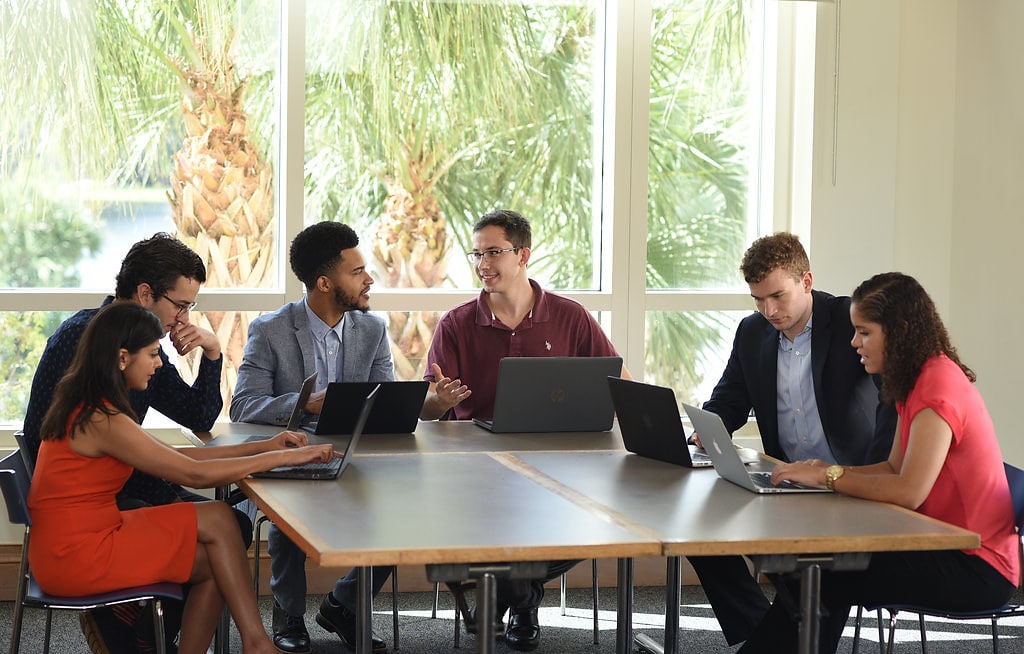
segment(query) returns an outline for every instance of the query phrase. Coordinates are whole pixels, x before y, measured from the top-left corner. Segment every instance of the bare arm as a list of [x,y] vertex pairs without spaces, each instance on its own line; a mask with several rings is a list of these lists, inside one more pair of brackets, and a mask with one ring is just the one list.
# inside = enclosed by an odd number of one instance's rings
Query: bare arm
[[[928,496],[940,472],[952,442],[952,429],[933,409],[924,409],[915,415],[911,424],[908,445],[905,455],[900,448],[898,439],[894,441],[888,461],[867,466],[845,467],[845,472],[834,484],[838,492],[862,498],[893,503],[911,509],[917,509]],[[789,480],[808,484],[825,485],[825,465],[819,461],[809,462],[797,462],[780,466],[773,472],[773,481]]]
[[272,438],[230,445],[210,447],[195,447],[175,448],[178,452],[195,460],[208,460],[247,456],[288,448],[304,447],[308,445],[308,439],[305,433],[300,432],[282,431]]
[[223,485],[245,477],[252,473],[284,465],[297,465],[313,461],[325,461],[336,455],[331,445],[320,445],[301,447],[289,447],[243,456],[198,460],[185,455],[142,430],[140,426],[123,414],[111,416],[96,414],[85,430],[72,439],[71,446],[77,453],[88,457],[111,456],[140,470],[178,484],[194,488],[203,488]]

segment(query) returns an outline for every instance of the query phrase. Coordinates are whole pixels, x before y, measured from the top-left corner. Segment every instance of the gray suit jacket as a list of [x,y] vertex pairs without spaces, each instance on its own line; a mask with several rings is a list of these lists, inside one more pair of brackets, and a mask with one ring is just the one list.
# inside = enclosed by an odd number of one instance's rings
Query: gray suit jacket
[[[275,312],[259,317],[250,323],[245,349],[229,411],[231,420],[279,425],[286,425],[304,379],[316,370],[315,353],[304,302],[298,301],[283,306]],[[372,314],[351,311],[346,314],[342,339],[344,351],[342,381],[392,381],[395,377],[385,320]]]

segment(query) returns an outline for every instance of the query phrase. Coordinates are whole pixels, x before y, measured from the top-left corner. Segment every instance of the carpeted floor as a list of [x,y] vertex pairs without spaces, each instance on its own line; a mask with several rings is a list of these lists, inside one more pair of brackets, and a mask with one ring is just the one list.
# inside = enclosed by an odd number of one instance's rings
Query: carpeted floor
[[[615,591],[602,588],[600,619],[600,644],[592,643],[592,619],[589,590],[569,590],[567,615],[561,616],[557,592],[549,592],[541,611],[542,643],[537,652],[557,654],[612,654],[615,650]],[[463,634],[460,649],[453,646],[453,610],[450,595],[443,593],[437,619],[431,619],[432,593],[402,593],[399,597],[400,621],[399,625],[400,651],[405,654],[464,654],[475,651],[475,637]],[[713,615],[699,587],[684,587],[681,611],[680,652],[698,654],[730,653],[736,651],[725,644]],[[929,652],[933,654],[974,654],[992,651],[988,623],[947,623],[928,621]],[[646,633],[659,643],[663,640],[664,610],[664,588],[651,587],[635,589],[634,629],[638,633]],[[88,654],[74,613],[55,614],[52,652]],[[309,596],[307,622],[315,654],[346,652],[336,637],[320,628],[313,619],[320,602],[320,597]],[[40,652],[42,645],[44,611],[26,611],[22,642],[22,652]],[[1002,652],[1020,651],[1024,633],[1024,618],[1000,621],[1000,643]],[[389,593],[381,593],[375,604],[374,624],[376,634],[393,644]],[[916,620],[906,617],[897,632],[897,654],[921,653]],[[12,602],[0,602],[0,652],[9,647]],[[871,654],[878,650],[874,616],[866,622],[860,653]],[[851,652],[853,625],[851,618],[839,652]],[[265,624],[270,625],[270,599],[262,598],[261,605]],[[235,632],[232,637],[232,652],[242,652]],[[498,653],[512,651],[499,640],[496,649]]]

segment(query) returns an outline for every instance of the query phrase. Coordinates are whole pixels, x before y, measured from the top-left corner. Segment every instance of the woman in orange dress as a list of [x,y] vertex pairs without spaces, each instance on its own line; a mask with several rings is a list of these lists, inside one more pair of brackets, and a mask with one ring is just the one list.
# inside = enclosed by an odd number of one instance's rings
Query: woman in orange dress
[[120,512],[114,498],[134,468],[194,488],[220,486],[269,468],[326,460],[335,455],[330,445],[308,446],[304,434],[284,431],[268,441],[213,448],[172,448],[143,431],[136,421],[128,397],[128,389],[144,390],[160,364],[159,341],[164,331],[157,317],[136,303],[114,303],[98,313],[83,335],[71,367],[60,383],[42,426],[42,443],[33,477],[46,481],[32,485],[28,501],[34,527],[28,553],[34,574],[43,590],[56,594],[81,595],[164,581],[192,584],[184,608],[179,650],[182,654],[207,652],[225,601],[239,629],[244,652],[277,652],[261,623],[241,536],[230,510],[223,502],[177,503]]

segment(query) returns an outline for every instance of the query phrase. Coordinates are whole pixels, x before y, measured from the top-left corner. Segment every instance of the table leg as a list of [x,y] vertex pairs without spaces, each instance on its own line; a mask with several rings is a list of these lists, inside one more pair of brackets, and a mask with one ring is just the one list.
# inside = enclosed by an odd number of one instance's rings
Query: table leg
[[619,558],[617,568],[618,599],[617,616],[616,643],[616,654],[629,654],[633,642],[632,625],[633,603],[633,558]]
[[668,557],[666,568],[666,589],[664,645],[660,645],[646,634],[635,634],[635,644],[643,651],[653,654],[678,654],[678,636],[679,614],[681,591],[681,557]]
[[798,650],[799,654],[817,654],[819,643],[820,621],[821,612],[820,603],[821,566],[817,564],[811,564],[803,569],[801,575],[801,618],[799,626],[799,633]]
[[[217,654],[229,654],[230,648],[230,639],[231,617],[229,612],[225,606],[222,612],[215,635],[214,642],[214,652]],[[215,488],[215,499],[221,501],[225,501],[230,493],[230,486],[219,486]]]
[[371,620],[372,604],[372,568],[367,566],[357,568],[357,616],[356,645],[355,650],[356,654],[371,654],[372,648],[372,624]]
[[476,650],[478,654],[493,654],[495,650],[495,640],[496,636],[494,629],[496,606],[496,595],[497,587],[495,574],[491,572],[485,572],[478,578],[477,611],[476,619],[477,633],[477,646]]

